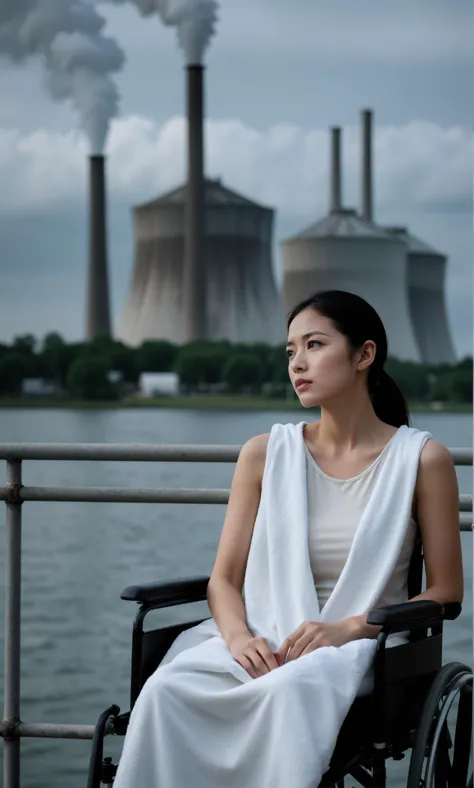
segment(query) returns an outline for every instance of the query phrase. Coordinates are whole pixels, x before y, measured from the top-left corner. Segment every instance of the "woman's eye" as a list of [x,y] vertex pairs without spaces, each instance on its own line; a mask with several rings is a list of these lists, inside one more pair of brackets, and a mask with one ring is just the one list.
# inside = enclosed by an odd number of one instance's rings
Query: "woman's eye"
[[313,345],[320,345],[322,344],[318,341],[314,340],[308,342],[308,347],[312,346]]

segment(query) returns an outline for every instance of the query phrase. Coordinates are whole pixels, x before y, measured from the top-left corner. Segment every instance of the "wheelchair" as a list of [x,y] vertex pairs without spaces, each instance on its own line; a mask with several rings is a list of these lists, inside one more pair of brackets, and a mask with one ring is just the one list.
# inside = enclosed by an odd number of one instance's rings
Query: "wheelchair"
[[[363,788],[387,788],[387,759],[401,760],[410,753],[407,788],[473,788],[471,765],[472,699],[473,676],[471,667],[456,661],[442,665],[443,622],[457,618],[462,610],[459,603],[442,604],[423,600],[371,610],[368,616],[368,623],[382,626],[377,642],[373,673],[373,687],[371,693],[356,698],[341,728],[328,770],[317,788],[352,788],[354,781]],[[131,668],[130,710],[132,708],[145,682],[156,669],[176,637],[183,631],[198,624],[202,619],[144,631],[144,619],[150,611],[206,600],[207,576],[167,582],[128,586],[121,594],[122,599],[136,602],[140,606],[133,625]],[[109,734],[122,736],[126,733],[131,711],[121,714],[118,706],[112,705],[100,715],[95,727],[88,773],[88,788],[112,787],[117,768],[110,757],[104,757],[104,737]],[[422,589],[423,553],[421,538],[418,534],[409,570],[408,581],[409,598],[419,595]],[[409,632],[408,642],[386,649],[387,636],[397,632]],[[456,718],[450,726],[447,720],[451,709]]]

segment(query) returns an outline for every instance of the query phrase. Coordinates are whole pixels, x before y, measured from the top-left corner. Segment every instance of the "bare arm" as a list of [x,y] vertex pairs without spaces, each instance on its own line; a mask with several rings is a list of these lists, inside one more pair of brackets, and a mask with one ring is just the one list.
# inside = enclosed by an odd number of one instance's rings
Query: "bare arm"
[[455,469],[452,458],[448,450],[440,444],[432,440],[427,442],[422,452],[416,489],[416,501],[417,519],[422,537],[427,579],[427,590],[416,599],[430,599],[442,603],[463,601],[463,571],[459,519],[459,493]]
[[235,469],[224,523],[214,566],[208,586],[208,601],[211,612],[229,648],[234,639],[243,636],[252,637],[248,628],[242,594],[243,583],[256,516],[260,500],[261,489],[268,439],[268,435],[261,435],[251,439],[243,446]]
[[[463,572],[459,520],[459,494],[455,468],[449,451],[442,444],[430,439],[421,451],[415,494],[416,516],[422,537],[427,581],[427,590],[410,601],[423,600],[432,600],[440,603],[455,602],[463,602]],[[376,637],[380,627],[366,625],[366,616],[356,617],[359,628],[359,637]]]

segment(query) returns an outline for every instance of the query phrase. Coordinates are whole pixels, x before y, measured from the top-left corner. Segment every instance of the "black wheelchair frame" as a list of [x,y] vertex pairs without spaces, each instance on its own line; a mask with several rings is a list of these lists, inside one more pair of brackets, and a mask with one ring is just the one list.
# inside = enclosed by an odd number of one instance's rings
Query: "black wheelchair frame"
[[[411,750],[407,788],[472,788],[473,777],[469,775],[471,748],[473,675],[470,666],[455,662],[442,665],[443,621],[456,619],[462,610],[459,603],[440,604],[432,601],[420,600],[372,610],[368,613],[367,623],[382,626],[377,639],[373,693],[356,699],[343,723],[328,770],[317,788],[346,788],[346,778],[353,777],[362,788],[387,788],[386,762],[390,758],[400,760]],[[133,625],[130,697],[130,711],[121,714],[118,706],[112,705],[101,714],[96,725],[89,764],[88,787],[112,786],[117,766],[102,754],[105,734],[125,735],[131,711],[146,680],[158,667],[172,643],[181,632],[198,624],[200,619],[144,632],[144,620],[149,611],[206,600],[208,577],[198,577],[166,582],[128,586],[121,594],[122,599],[137,602],[140,606]],[[422,588],[423,560],[421,539],[418,535],[408,577],[409,599],[419,595]],[[386,649],[389,634],[406,631],[410,633],[409,642]],[[447,714],[456,701],[457,711],[454,740],[448,727]]]

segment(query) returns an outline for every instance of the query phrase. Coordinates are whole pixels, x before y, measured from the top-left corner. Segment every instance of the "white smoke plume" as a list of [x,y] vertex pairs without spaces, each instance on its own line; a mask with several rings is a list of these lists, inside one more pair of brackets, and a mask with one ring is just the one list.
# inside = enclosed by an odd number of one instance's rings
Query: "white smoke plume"
[[125,61],[124,53],[113,39],[103,35],[105,20],[89,0],[7,0],[0,0],[0,54],[19,64],[31,57],[38,57],[46,66],[46,85],[52,97],[59,101],[70,99],[79,114],[81,125],[88,137],[92,154],[103,152],[110,120],[118,113],[118,90],[110,74],[120,69]]
[[217,0],[108,0],[120,4],[130,2],[135,5],[143,16],[150,16],[156,13],[165,25],[171,26],[176,28],[179,44],[183,50],[187,65],[193,65],[202,64],[205,51],[215,30],[218,4]]

